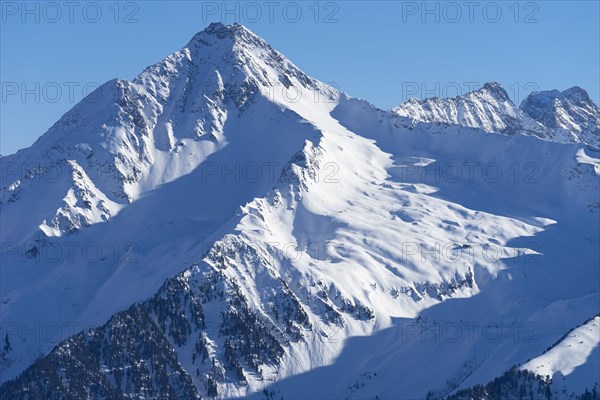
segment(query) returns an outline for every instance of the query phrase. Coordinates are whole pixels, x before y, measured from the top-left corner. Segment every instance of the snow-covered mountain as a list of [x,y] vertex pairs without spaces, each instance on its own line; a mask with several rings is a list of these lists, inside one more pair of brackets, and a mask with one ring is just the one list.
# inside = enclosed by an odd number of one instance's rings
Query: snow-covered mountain
[[[566,345],[556,345],[567,332],[598,315],[598,244],[600,155],[596,149],[576,143],[557,143],[549,130],[514,106],[494,83],[471,95],[461,119],[427,120],[432,104],[410,111],[385,112],[308,77],[263,40],[241,25],[212,24],[177,52],[128,81],[111,80],[74,107],[31,147],[2,158],[0,218],[2,226],[1,313],[2,322],[1,389],[9,398],[157,398],[186,399],[202,397],[317,398],[412,398],[443,397],[490,381],[517,366],[536,372],[547,348],[560,355]],[[594,340],[586,333],[586,350],[545,372],[583,371],[568,386],[571,395],[596,386]],[[480,107],[488,111],[486,119],[474,112]]]
[[396,115],[406,117],[418,122],[435,123],[479,128],[487,132],[493,132],[510,134],[523,133],[531,134],[541,137],[546,137],[546,129],[531,119],[526,114],[513,104],[505,90],[497,83],[486,83],[481,89],[470,92],[464,95],[450,98],[441,98],[435,97],[422,100],[412,98],[391,110]]
[[581,142],[600,147],[600,109],[589,97],[586,91],[576,86],[561,92],[557,90],[536,92],[531,93],[520,105],[520,109],[537,121],[549,128],[560,132],[572,142]]
[[566,143],[584,143],[596,147],[600,147],[600,110],[583,89],[576,87],[560,92],[556,90],[531,93],[518,108],[512,101],[504,89],[497,83],[487,83],[481,88],[463,95],[450,98],[428,98],[421,100],[413,98],[393,109],[392,114],[407,118],[414,124],[421,122],[433,124],[433,129],[439,130],[440,126],[457,125],[482,129],[487,132],[533,135],[544,139]]
[[[31,147],[1,160],[5,164],[1,197],[2,204],[10,203],[16,210],[3,218],[2,239],[25,241],[39,238],[40,230],[45,236],[56,237],[76,231],[80,228],[110,219],[125,206],[159,186],[189,173],[227,144],[222,134],[225,125],[240,118],[228,116],[228,106],[233,106],[234,115],[262,99],[281,98],[286,88],[318,92],[324,100],[336,94],[334,90],[307,77],[261,39],[240,26],[227,30],[212,26],[194,37],[186,47],[147,69],[132,81],[113,80],[103,85],[67,113]],[[49,208],[42,216],[33,214],[31,221],[24,219],[24,209],[30,208],[27,199],[38,199],[37,187],[46,190],[52,180],[57,180],[52,193],[44,192]],[[278,107],[274,104],[263,103],[264,108]]]

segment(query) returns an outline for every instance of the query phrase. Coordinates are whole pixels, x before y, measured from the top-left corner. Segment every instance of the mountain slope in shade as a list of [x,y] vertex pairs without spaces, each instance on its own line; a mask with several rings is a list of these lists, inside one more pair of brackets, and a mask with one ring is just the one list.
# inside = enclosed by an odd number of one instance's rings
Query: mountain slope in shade
[[[91,105],[81,102],[60,125],[73,128],[53,128],[30,148],[0,161],[77,162],[77,167],[57,185],[43,179],[2,182],[7,200],[0,210],[4,238],[20,246],[4,250],[2,270],[2,391],[13,398],[89,398],[300,397],[305,398],[392,397],[425,398],[428,392],[443,396],[490,380],[540,354],[580,322],[598,314],[598,239],[600,157],[595,150],[576,144],[561,144],[527,135],[487,134],[483,128],[412,121],[342,94],[308,77],[245,27],[214,24],[194,37],[187,47],[146,70],[132,82],[116,81],[106,85],[123,88],[113,106],[110,96]],[[80,254],[52,260],[29,252],[66,247],[73,242],[112,250],[114,242],[130,247],[93,260]],[[456,340],[431,340],[430,329],[466,324],[477,328],[493,322],[507,333],[492,341],[479,329]],[[15,327],[34,323],[74,326],[55,335],[29,335]],[[60,206],[71,223],[84,215],[89,223],[64,230],[47,222]],[[90,173],[93,163],[114,165],[110,179],[100,179]],[[14,212],[27,209],[30,222],[26,228],[15,222]],[[514,326],[525,329],[523,340],[515,340]],[[95,214],[101,199],[111,213]],[[42,210],[34,207],[41,195],[49,199]],[[587,377],[582,383],[592,388],[595,377]],[[531,343],[531,326],[538,328]]]
[[600,147],[600,108],[589,97],[586,91],[576,86],[561,92],[557,90],[536,92],[531,93],[521,104],[519,108],[531,117],[548,128],[560,131],[571,141],[586,143],[596,147]]
[[598,347],[598,338],[600,334],[600,317],[596,316],[568,332],[553,345],[548,348],[540,356],[530,360],[519,368],[514,367],[501,376],[486,384],[460,390],[448,397],[447,400],[494,400],[532,398],[537,399],[559,399],[566,398],[577,400],[597,399],[600,395],[600,384],[597,379],[590,387],[590,377],[600,377],[600,364],[588,360],[598,360]]

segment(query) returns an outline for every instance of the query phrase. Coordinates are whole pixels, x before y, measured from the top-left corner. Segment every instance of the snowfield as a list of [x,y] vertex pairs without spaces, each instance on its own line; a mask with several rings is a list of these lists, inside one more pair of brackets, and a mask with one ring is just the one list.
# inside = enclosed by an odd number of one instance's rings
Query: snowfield
[[522,368],[533,372],[539,375],[552,377],[556,389],[569,393],[580,391],[589,384],[589,377],[600,376],[600,364],[595,362],[598,358],[598,338],[600,334],[600,317],[597,316],[565,335],[564,339],[540,356],[524,364]]

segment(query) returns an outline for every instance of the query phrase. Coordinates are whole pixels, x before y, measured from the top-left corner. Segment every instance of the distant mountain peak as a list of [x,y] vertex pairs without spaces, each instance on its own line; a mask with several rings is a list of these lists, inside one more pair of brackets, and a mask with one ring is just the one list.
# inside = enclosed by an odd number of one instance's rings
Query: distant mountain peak
[[591,102],[589,95],[586,90],[578,86],[574,86],[570,88],[565,90],[560,94],[564,97],[569,99],[574,102]]
[[538,91],[534,91],[530,93],[527,97],[521,104],[521,106],[527,103],[533,99],[539,101],[544,99],[549,102],[558,99],[567,99],[574,103],[593,103],[586,90],[578,86],[574,86],[565,90],[561,91],[554,89],[550,90]]
[[414,97],[409,98],[405,103],[419,104],[420,103],[426,103],[443,100],[455,100],[469,98],[474,96],[489,95],[499,100],[506,101],[511,101],[506,91],[499,82],[486,82],[482,87],[463,94],[452,97],[444,97],[434,96],[421,99]]
[[522,133],[530,134],[540,137],[544,137],[544,127],[526,116],[510,99],[505,89],[498,82],[488,82],[480,88],[459,96],[448,98],[427,98],[422,100],[412,99],[396,107],[392,111],[395,115],[411,119],[415,123],[429,123],[453,125],[482,129],[487,132],[493,132],[509,134]]
[[547,127],[556,131],[569,138],[568,141],[583,142],[598,147],[600,143],[600,109],[590,98],[587,92],[580,87],[574,86],[563,91],[553,90],[532,92],[520,105],[520,109],[532,118]]
[[431,123],[461,126],[481,129],[487,132],[495,132],[509,134],[528,134],[549,140],[567,143],[584,143],[598,148],[600,141],[600,109],[590,98],[587,92],[580,87],[574,86],[563,91],[553,90],[532,92],[518,107],[513,103],[505,89],[498,82],[487,82],[480,88],[459,96],[447,98],[432,97],[421,100],[412,98],[391,110],[397,116],[409,118],[414,123]]
[[505,101],[510,101],[509,95],[499,82],[486,82],[481,89],[474,91],[475,92],[486,92],[492,94],[496,98],[501,99]]

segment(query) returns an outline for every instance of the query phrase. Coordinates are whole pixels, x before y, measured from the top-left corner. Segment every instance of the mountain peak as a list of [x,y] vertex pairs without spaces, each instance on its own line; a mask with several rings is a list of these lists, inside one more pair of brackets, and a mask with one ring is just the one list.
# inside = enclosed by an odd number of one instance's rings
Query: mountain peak
[[224,24],[220,22],[212,23],[202,31],[207,34],[215,35],[220,38],[229,37],[235,37],[242,36],[248,34],[255,35],[251,31],[244,26],[238,23],[231,24],[231,25]]
[[553,90],[533,92],[521,103],[520,108],[532,118],[549,128],[557,130],[567,136],[569,141],[582,142],[596,147],[600,146],[600,109],[590,98],[585,90],[576,85],[563,91]]
[[524,114],[513,104],[504,88],[498,82],[487,82],[480,88],[459,96],[448,98],[429,98],[421,100],[410,100],[396,107],[391,111],[396,115],[410,118],[416,122],[452,124],[481,129],[487,132],[497,132],[509,134],[521,132],[527,132],[538,136],[542,136],[543,127],[531,120],[520,123]]
[[212,23],[202,31],[201,31],[194,35],[186,47],[192,49],[196,48],[199,46],[211,46],[220,43],[227,43],[233,45],[243,43],[243,44],[262,48],[270,48],[270,45],[256,34],[241,24],[237,23],[229,25],[218,22],[216,23]]
[[561,92],[561,91],[555,89],[551,90],[537,91],[532,92],[521,104],[521,108],[526,107],[531,101],[547,103],[546,106],[556,99],[565,99],[570,101],[575,104],[582,103],[593,103],[586,90],[578,86],[574,86]]
[[501,84],[497,82],[486,82],[481,89],[474,91],[477,92],[486,92],[490,94],[494,97],[498,99],[505,100],[510,100],[508,94]]
[[587,92],[582,88],[578,86],[574,86],[561,92],[562,97],[566,98],[570,100],[575,103],[590,102],[591,100]]

